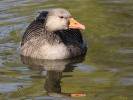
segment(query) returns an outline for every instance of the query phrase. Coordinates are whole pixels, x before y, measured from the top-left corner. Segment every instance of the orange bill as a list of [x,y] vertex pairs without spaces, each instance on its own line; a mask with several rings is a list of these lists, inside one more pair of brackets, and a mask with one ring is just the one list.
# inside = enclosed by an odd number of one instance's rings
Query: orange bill
[[85,26],[81,24],[72,18],[69,18],[70,21],[69,28],[76,29],[85,29]]
[[71,97],[77,97],[86,96],[86,94],[71,94]]

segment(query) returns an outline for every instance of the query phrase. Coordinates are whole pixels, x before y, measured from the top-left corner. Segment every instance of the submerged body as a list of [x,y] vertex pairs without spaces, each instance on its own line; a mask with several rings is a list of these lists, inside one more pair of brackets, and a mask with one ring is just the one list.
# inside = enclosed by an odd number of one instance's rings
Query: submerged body
[[[39,17],[36,18],[29,26],[24,34],[24,35],[21,42],[20,51],[21,54],[27,56],[43,59],[64,59],[71,58],[85,54],[87,50],[87,45],[79,30],[81,27],[82,29],[86,28],[82,25],[81,26],[77,23],[74,23],[79,25],[77,26],[79,29],[76,29],[69,20],[71,17],[70,13],[63,9],[56,9],[49,12],[44,11],[40,13]],[[75,29],[70,29],[70,27],[72,27]]]

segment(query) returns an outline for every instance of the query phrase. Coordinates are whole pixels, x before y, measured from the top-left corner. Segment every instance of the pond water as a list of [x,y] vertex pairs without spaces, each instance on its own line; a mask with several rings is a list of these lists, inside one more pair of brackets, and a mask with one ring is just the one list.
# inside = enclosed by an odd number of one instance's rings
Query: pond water
[[[56,0],[22,0],[24,1],[16,0],[0,0],[0,100],[133,100],[133,12],[133,0]],[[22,36],[27,27],[34,19],[38,15],[38,11],[49,10],[53,8],[64,8],[68,10],[76,20],[86,26],[86,30],[81,30],[83,35],[86,39],[89,48],[85,57],[71,60],[63,61],[39,61],[35,59],[20,57],[18,50],[19,45]],[[72,94],[83,94],[83,96],[71,97]]]

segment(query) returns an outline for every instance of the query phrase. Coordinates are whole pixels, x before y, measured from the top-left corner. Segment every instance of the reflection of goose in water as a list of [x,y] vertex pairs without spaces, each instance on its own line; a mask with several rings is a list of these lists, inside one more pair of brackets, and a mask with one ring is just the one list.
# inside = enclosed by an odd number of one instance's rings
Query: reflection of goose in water
[[[63,93],[62,94],[61,89],[60,82],[61,84],[62,73],[63,71],[68,72],[74,71],[73,70],[75,66],[71,65],[74,64],[79,63],[83,61],[84,59],[84,57],[74,58],[74,59],[58,60],[49,60],[37,59],[29,57],[21,56],[21,59],[24,64],[27,64],[31,66],[29,68],[33,70],[45,70],[47,71],[46,78],[45,88],[47,92],[48,95],[54,97],[63,97],[78,96],[85,96],[85,94],[79,94]],[[65,76],[68,77],[70,76]]]

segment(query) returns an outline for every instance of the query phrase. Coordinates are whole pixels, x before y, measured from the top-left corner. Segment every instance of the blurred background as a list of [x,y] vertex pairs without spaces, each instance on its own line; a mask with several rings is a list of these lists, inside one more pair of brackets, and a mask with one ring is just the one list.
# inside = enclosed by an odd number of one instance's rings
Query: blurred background
[[[20,0],[0,0],[0,99],[3,100],[67,100],[128,100],[133,100],[133,0]],[[75,63],[67,68],[64,63],[58,64],[63,67],[51,70],[56,70],[56,72],[50,72],[48,65],[47,66],[48,68],[37,69],[36,67],[34,68],[29,67],[25,61],[22,63],[23,58],[20,57],[18,50],[19,46],[22,36],[29,24],[33,21],[40,11],[53,9],[54,8],[64,8],[69,11],[76,20],[82,24],[86,26],[86,30],[81,30],[83,35],[88,43],[88,50],[84,60],[77,63]],[[54,89],[51,91],[56,90],[59,94],[64,93],[68,94],[72,93],[87,94],[83,97],[79,97],[65,98],[65,95],[60,98],[49,94],[49,90],[47,84],[49,81],[49,75],[54,77],[51,82]],[[38,65],[42,66],[47,63],[42,63]],[[50,62],[51,67],[55,65]],[[28,62],[33,67],[35,65]],[[49,73],[55,73],[51,75]],[[56,87],[59,89],[55,89]],[[55,80],[53,83],[52,81]],[[69,61],[66,62],[69,63]]]

